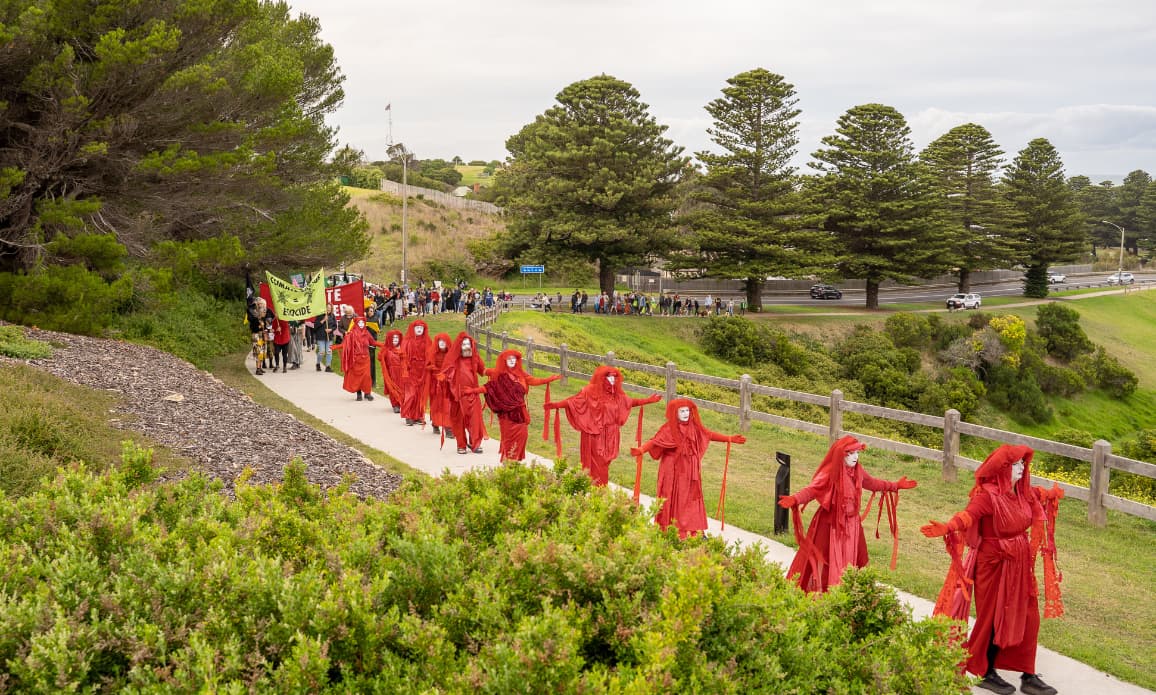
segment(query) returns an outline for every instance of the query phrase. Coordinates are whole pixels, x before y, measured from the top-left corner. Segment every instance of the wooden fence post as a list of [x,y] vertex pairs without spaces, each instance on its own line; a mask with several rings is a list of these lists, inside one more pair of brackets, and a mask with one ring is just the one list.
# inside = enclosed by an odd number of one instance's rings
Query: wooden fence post
[[1097,527],[1105,527],[1107,519],[1107,511],[1104,505],[1104,496],[1108,494],[1110,470],[1107,465],[1107,457],[1111,452],[1111,443],[1101,439],[1094,442],[1089,485],[1088,514],[1089,523]]
[[503,331],[501,335],[502,340],[501,343],[501,351],[505,352],[504,351],[508,349],[508,331]]
[[529,366],[527,370],[530,374],[533,367],[533,356],[534,346],[532,337],[527,337],[526,348],[524,359],[525,364]]
[[960,412],[954,409],[950,409],[945,412],[944,421],[943,456],[941,469],[944,482],[955,482],[957,478],[957,468],[955,464],[955,459],[959,452],[960,435],[956,427],[960,420]]
[[666,400],[669,401],[676,397],[677,390],[676,365],[674,362],[668,361],[665,366],[666,372],[665,376],[666,380],[666,386],[665,390]]
[[740,403],[739,426],[740,432],[744,433],[749,431],[751,422],[751,391],[750,389],[752,378],[749,374],[743,374],[740,378]]
[[565,384],[568,382],[568,359],[567,344],[561,343],[559,350],[559,367],[562,383]]
[[485,348],[486,352],[486,359],[489,359],[492,354],[491,342],[492,344],[493,331],[486,327],[484,333],[486,340],[486,344]]
[[614,351],[608,351],[603,359],[603,363],[608,366],[615,366],[616,358]]
[[842,434],[842,412],[841,405],[843,394],[841,390],[836,389],[831,392],[830,401],[830,409],[829,416],[830,420],[829,429],[829,442],[834,443]]

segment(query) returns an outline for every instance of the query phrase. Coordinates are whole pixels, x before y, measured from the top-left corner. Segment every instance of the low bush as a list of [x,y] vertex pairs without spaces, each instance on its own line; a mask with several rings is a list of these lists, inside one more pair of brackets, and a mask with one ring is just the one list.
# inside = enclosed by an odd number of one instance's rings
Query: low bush
[[6,571],[0,574],[0,656],[10,690],[365,692],[634,692],[755,692],[772,687],[780,692],[959,692],[966,683],[954,668],[962,655],[945,620],[916,621],[869,572],[848,572],[842,586],[819,598],[806,597],[755,549],[735,550],[716,538],[679,542],[674,532],[660,533],[622,493],[592,488],[584,472],[514,466],[404,487],[390,502],[357,500],[340,488],[325,495],[304,480],[303,465],[294,461],[280,486],[238,486],[235,502],[217,493],[219,486],[196,474],[179,483],[149,484],[140,451],[132,449],[117,472],[97,476],[81,468],[63,472],[21,504],[0,498],[0,514],[10,531],[0,540]]
[[1058,303],[1043,304],[1037,309],[1036,324],[1038,333],[1045,341],[1048,354],[1063,360],[1070,360],[1081,354],[1092,352],[1095,347],[1079,324],[1079,313],[1074,309]]
[[43,358],[52,355],[52,346],[45,342],[27,338],[23,327],[11,325],[7,326],[0,326],[0,355],[25,360]]

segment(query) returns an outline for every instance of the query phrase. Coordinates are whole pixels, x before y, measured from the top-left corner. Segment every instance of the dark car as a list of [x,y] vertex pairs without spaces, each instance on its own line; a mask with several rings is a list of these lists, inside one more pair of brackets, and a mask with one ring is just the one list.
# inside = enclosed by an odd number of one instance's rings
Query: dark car
[[832,285],[819,284],[810,287],[810,297],[818,299],[842,299],[842,291]]

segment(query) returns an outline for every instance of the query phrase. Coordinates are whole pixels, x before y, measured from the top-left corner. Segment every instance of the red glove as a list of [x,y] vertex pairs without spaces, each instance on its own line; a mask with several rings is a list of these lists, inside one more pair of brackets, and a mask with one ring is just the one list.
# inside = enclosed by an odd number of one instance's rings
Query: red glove
[[909,489],[917,487],[917,482],[913,480],[910,480],[904,476],[897,481],[897,485],[899,489]]
[[729,441],[738,444],[742,444],[746,443],[746,439],[744,435],[738,434],[730,437]]
[[547,381],[550,382],[556,381],[561,379],[563,377],[559,374],[558,374],[548,377]]
[[647,399],[647,403],[654,403],[658,402],[662,400],[662,395],[654,394]]
[[794,495],[787,495],[780,498],[778,503],[781,508],[788,509],[797,506],[798,502]]
[[643,449],[636,447],[632,447],[630,450],[630,454],[635,457],[639,457],[643,455]]
[[557,403],[558,402],[548,402],[544,404],[545,409],[548,410],[556,409],[559,407]]
[[920,528],[921,533],[927,537],[932,538],[945,536],[950,530],[947,524],[933,520]]

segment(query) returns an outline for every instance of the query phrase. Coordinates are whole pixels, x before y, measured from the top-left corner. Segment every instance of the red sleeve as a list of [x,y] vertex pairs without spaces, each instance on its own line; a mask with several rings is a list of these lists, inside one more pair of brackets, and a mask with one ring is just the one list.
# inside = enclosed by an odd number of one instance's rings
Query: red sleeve
[[862,471],[862,487],[867,490],[874,492],[893,492],[898,490],[898,486],[897,482],[888,481],[875,478],[869,474],[864,468]]
[[644,398],[630,398],[630,407],[632,408],[641,406],[650,405],[651,403],[648,399]]
[[543,385],[549,382],[551,378],[538,378],[527,374],[527,384],[531,386]]
[[708,429],[704,427],[704,431],[706,432],[708,436],[711,441],[720,442],[729,442],[731,439],[731,435],[727,435],[715,432]]
[[794,494],[799,506],[801,507],[816,498],[819,493],[819,485],[814,482],[812,482]]

